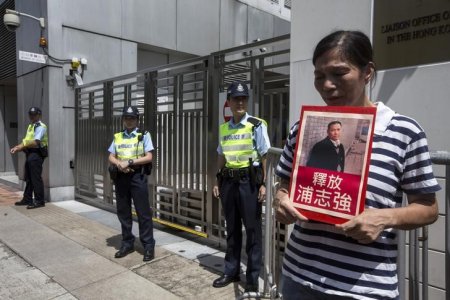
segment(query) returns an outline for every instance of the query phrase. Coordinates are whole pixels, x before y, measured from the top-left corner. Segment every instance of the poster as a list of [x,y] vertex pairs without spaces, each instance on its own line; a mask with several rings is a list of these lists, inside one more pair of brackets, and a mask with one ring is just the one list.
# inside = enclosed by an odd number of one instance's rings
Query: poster
[[376,112],[376,107],[359,107],[303,106],[301,112],[296,147],[294,151],[294,160],[290,186],[290,199],[295,207],[302,214],[309,219],[332,224],[340,224],[361,213],[364,209],[367,182]]

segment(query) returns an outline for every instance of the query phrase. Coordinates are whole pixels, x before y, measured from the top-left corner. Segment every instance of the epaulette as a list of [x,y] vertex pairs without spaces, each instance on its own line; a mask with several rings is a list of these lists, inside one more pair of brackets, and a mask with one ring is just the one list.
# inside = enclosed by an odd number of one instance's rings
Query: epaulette
[[141,141],[143,141],[144,137],[148,132],[149,131],[145,130],[143,131],[145,132],[141,133],[141,130],[138,129],[137,134],[138,132],[138,139],[139,143]]
[[259,127],[262,123],[263,122],[259,119],[254,117],[248,117],[247,120],[249,122],[252,124],[253,124],[254,128],[255,128]]

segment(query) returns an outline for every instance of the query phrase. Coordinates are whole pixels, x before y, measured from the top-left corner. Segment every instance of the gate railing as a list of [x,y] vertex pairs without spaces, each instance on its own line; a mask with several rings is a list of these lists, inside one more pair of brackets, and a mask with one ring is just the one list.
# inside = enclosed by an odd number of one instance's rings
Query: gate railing
[[[429,299],[429,280],[428,276],[429,268],[428,262],[429,250],[428,238],[430,234],[443,234],[440,232],[429,232],[429,225],[418,229],[409,231],[407,242],[405,231],[399,230],[399,248],[398,265],[399,289],[401,300],[425,300]],[[274,300],[279,296],[278,285],[280,277],[284,249],[288,238],[288,233],[291,228],[284,228],[280,223],[275,221],[272,203],[278,181],[274,173],[279,159],[282,152],[281,148],[270,148],[268,152],[267,161],[267,196],[265,206],[264,263],[264,271],[263,275],[264,285],[264,296]],[[433,165],[445,165],[445,177],[440,179],[445,179],[445,230],[444,234],[445,240],[445,262],[441,267],[445,267],[445,286],[436,288],[443,289],[445,294],[450,292],[450,219],[449,215],[450,207],[450,152],[440,151],[435,152],[430,152]],[[408,256],[408,260],[405,251],[409,247]],[[408,279],[408,286],[406,289],[405,279]],[[406,275],[406,268],[410,269]],[[405,293],[407,288],[408,294]]]
[[281,146],[284,133],[288,131],[286,122],[289,111],[289,34],[216,52],[209,55],[171,64],[155,67],[133,73],[83,85],[75,89],[76,116],[75,133],[75,194],[77,198],[106,209],[113,209],[115,204],[114,187],[109,179],[107,150],[114,134],[122,129],[121,112],[124,105],[136,105],[141,112],[141,128],[149,131],[155,146],[153,174],[149,178],[150,195],[155,221],[203,236],[220,243],[225,243],[225,225],[220,201],[213,199],[211,191],[217,169],[216,162],[219,124],[223,122],[223,108],[219,106],[219,98],[223,97],[230,82],[239,79],[248,84],[252,92],[251,112],[256,115],[266,119],[271,140]]

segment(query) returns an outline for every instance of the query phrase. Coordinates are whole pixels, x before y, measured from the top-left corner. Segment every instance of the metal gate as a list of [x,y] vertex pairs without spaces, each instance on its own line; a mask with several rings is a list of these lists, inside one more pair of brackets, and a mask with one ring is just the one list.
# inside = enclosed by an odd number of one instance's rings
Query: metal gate
[[218,139],[218,129],[224,108],[219,105],[229,83],[237,79],[247,82],[252,92],[249,112],[264,119],[269,123],[268,130],[273,146],[281,146],[288,131],[289,93],[289,35],[271,39],[214,53],[207,56],[153,68],[130,74],[84,85],[76,88],[75,191],[77,198],[107,209],[114,209],[115,201],[114,188],[108,176],[108,149],[114,133],[122,130],[121,117],[122,108],[126,105],[136,105],[141,112],[140,127],[150,132],[155,148],[153,173],[149,178],[150,199],[153,209],[155,221],[203,236],[219,242],[224,242],[224,220],[219,200],[213,199],[211,191],[217,169],[216,163]]

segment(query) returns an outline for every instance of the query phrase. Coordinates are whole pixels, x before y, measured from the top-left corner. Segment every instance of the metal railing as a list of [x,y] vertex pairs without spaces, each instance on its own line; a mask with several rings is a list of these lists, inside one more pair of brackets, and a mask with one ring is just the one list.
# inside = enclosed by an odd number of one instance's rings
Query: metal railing
[[153,173],[149,178],[149,196],[153,209],[155,222],[174,227],[225,244],[225,222],[220,202],[213,199],[211,191],[215,179],[219,124],[223,123],[226,112],[225,106],[226,90],[229,83],[238,79],[249,85],[252,100],[249,109],[250,113],[265,119],[269,124],[268,133],[274,146],[281,146],[288,130],[286,121],[289,113],[289,34],[270,39],[215,52],[209,55],[171,64],[154,67],[137,72],[86,84],[75,88],[75,194],[78,199],[102,207],[113,209],[115,204],[114,188],[108,176],[108,154],[106,150],[110,144],[114,133],[122,130],[121,111],[125,105],[136,105],[141,112],[140,127],[150,132],[155,147]]
[[[428,276],[429,268],[428,264],[429,248],[428,242],[429,232],[428,226],[417,229],[409,231],[409,243],[407,243],[405,231],[399,231],[399,248],[398,262],[399,290],[401,299],[418,300],[429,300],[429,280]],[[267,163],[267,197],[265,205],[265,228],[264,251],[264,271],[263,275],[264,285],[263,295],[260,297],[275,299],[279,298],[278,285],[281,270],[283,251],[288,238],[288,233],[290,228],[281,229],[280,224],[275,221],[272,203],[276,188],[277,182],[274,172],[280,156],[283,150],[279,148],[270,148],[268,152]],[[448,217],[450,208],[450,152],[442,151],[430,152],[433,165],[445,165],[445,209],[445,282],[445,293],[450,292],[450,218]],[[406,279],[408,279],[408,298],[406,298]],[[406,253],[405,249],[409,247],[409,257],[406,262]],[[410,269],[406,277],[406,267]]]

